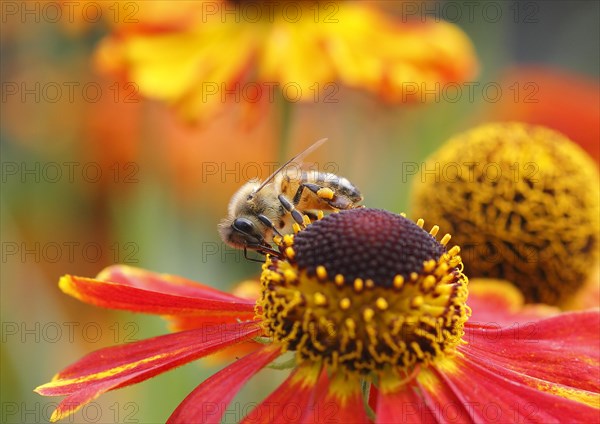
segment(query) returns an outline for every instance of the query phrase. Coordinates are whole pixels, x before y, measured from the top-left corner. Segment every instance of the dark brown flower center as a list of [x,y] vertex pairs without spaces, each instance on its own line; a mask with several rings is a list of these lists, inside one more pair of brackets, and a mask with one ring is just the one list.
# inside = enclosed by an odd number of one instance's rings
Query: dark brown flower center
[[446,249],[432,236],[407,218],[382,210],[360,209],[334,214],[309,226],[295,237],[294,242],[295,259],[299,268],[307,271],[308,276],[314,277],[318,266],[323,266],[333,275],[342,274],[351,284],[355,279],[372,280],[377,287],[392,287],[394,279],[399,274],[407,280],[412,272],[421,272],[424,261],[432,259],[437,261]]

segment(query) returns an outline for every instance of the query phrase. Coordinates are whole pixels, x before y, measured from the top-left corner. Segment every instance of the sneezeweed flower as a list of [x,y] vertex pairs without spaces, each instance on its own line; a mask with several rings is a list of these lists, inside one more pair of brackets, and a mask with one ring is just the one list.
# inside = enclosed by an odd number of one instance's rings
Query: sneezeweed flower
[[[181,278],[118,266],[105,270],[96,280],[65,275],[59,284],[64,292],[98,306],[177,316],[196,325],[193,329],[94,352],[59,373],[52,381],[35,389],[42,395],[67,395],[51,418],[59,420],[106,391],[136,383],[177,366],[242,341],[254,345],[253,351],[204,381],[175,409],[168,422],[219,422],[236,393],[257,372],[288,350],[294,353],[289,377],[241,422],[332,422],[373,423],[450,421],[473,422],[556,422],[574,419],[589,423],[598,416],[598,374],[599,312],[566,313],[532,322],[535,330],[518,331],[519,311],[500,314],[511,321],[511,327],[468,322],[467,284],[458,247],[446,248],[450,235],[436,239],[437,225],[429,232],[400,215],[374,209],[357,209],[333,214],[275,240],[278,250],[264,261],[260,297],[254,303]],[[504,308],[500,302],[489,302],[491,310]]]
[[443,228],[451,232],[462,248],[467,274],[472,277],[484,277],[504,279],[514,283],[522,290],[528,302],[540,302],[555,305],[564,303],[582,286],[595,270],[598,257],[600,224],[599,179],[597,166],[582,149],[561,134],[547,128],[518,123],[493,123],[476,128],[454,137],[446,143],[423,164],[423,169],[436,171],[416,177],[413,186],[413,214],[436,222]]
[[449,82],[461,82],[474,76],[477,67],[473,47],[467,36],[456,26],[445,22],[413,23],[391,17],[366,2],[290,2],[199,1],[186,3],[186,17],[174,16],[170,2],[139,2],[139,24],[117,25],[111,35],[102,42],[96,55],[98,68],[135,82],[144,96],[163,101],[179,110],[183,116],[192,120],[209,118],[221,110],[225,102],[253,105],[273,102],[276,92],[291,102],[332,102],[337,100],[338,82],[346,86],[369,91],[392,101],[403,102],[422,98],[421,92],[439,89],[437,85]]

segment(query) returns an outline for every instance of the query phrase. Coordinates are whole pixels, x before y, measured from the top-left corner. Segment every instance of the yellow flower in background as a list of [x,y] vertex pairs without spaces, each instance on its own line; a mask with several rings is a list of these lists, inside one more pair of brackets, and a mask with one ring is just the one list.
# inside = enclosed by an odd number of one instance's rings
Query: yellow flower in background
[[444,22],[412,23],[400,16],[396,18],[386,15],[367,2],[260,2],[183,2],[185,13],[172,11],[168,2],[139,2],[138,23],[124,23],[116,26],[114,32],[102,42],[97,52],[97,64],[102,70],[125,77],[138,84],[140,93],[147,97],[167,102],[189,119],[206,119],[219,111],[225,102],[252,104],[272,102],[278,91],[290,102],[336,102],[340,83],[349,87],[363,89],[381,96],[387,100],[401,102],[422,100],[421,92],[435,90],[441,83],[463,81],[473,76],[477,66],[473,48],[468,38],[458,27]]
[[481,126],[453,137],[423,164],[421,174],[413,181],[413,215],[438,222],[442,230],[451,232],[462,248],[466,274],[473,277],[488,277],[509,280],[522,290],[527,301],[563,305],[592,277],[597,268],[600,226],[599,177],[596,164],[581,148],[561,134],[547,128],[519,123],[494,123]]

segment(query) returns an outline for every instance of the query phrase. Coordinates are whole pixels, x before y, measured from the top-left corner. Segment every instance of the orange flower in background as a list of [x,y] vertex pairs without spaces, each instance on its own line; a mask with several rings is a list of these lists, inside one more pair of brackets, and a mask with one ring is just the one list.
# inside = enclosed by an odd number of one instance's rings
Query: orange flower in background
[[357,209],[330,215],[276,241],[280,252],[266,258],[261,278],[261,293],[256,303],[178,277],[119,266],[109,268],[93,279],[65,275],[59,285],[64,292],[93,305],[178,317],[180,323],[188,321],[188,330],[94,352],[57,374],[52,381],[35,389],[44,396],[66,396],[52,416],[53,421],[63,418],[107,391],[140,382],[170,369],[241,342],[254,346],[250,353],[210,377],[189,394],[168,419],[171,423],[220,422],[233,398],[250,378],[286,351],[295,352],[290,376],[241,422],[319,422],[326,417],[344,422],[367,423],[460,421],[465,422],[593,422],[598,416],[600,383],[598,378],[600,330],[598,312],[561,313],[540,308],[523,309],[523,298],[499,288],[499,284],[479,285],[478,294],[467,303],[467,283],[457,245],[447,250],[448,235],[436,240],[437,226],[426,232],[421,219],[416,224],[401,216],[375,209]]
[[580,145],[596,162],[600,162],[600,86],[597,79],[565,70],[539,66],[521,66],[509,69],[500,75],[500,83],[506,95],[498,103],[494,103],[484,116],[484,120],[518,121],[535,125],[541,125],[559,131]]
[[136,82],[142,95],[165,102],[177,109],[188,119],[208,118],[219,112],[226,101],[254,105],[273,101],[277,91],[291,102],[335,101],[338,81],[347,86],[366,90],[393,101],[403,102],[418,98],[422,89],[433,90],[436,83],[467,80],[474,75],[477,65],[472,45],[466,35],[456,26],[446,23],[411,23],[386,15],[365,2],[264,2],[208,1],[204,2],[184,2],[185,18],[178,12],[176,17],[169,2],[139,2],[139,22],[117,25],[112,35],[103,40],[97,52],[98,68]]

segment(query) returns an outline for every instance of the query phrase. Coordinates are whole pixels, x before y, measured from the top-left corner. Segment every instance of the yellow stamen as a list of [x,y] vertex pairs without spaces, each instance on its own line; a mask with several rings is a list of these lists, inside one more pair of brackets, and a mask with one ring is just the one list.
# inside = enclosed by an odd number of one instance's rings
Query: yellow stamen
[[286,246],[290,246],[293,245],[294,240],[294,236],[290,234],[287,234],[283,236],[283,242]]
[[399,289],[403,286],[404,282],[404,277],[401,275],[396,275],[394,278],[393,283],[394,287],[398,289]]
[[378,309],[382,310],[382,311],[387,309],[389,306],[388,302],[382,297],[379,297],[376,301],[376,305]]
[[415,296],[411,301],[411,307],[416,309],[424,303],[424,300],[422,296]]
[[288,283],[293,281],[296,280],[297,276],[296,272],[290,269],[287,269],[283,271],[283,275],[286,282],[288,282]]
[[318,292],[313,295],[315,304],[318,306],[322,306],[327,304],[327,299],[325,295],[322,293]]
[[358,278],[354,280],[354,289],[358,292],[362,291],[364,287],[364,284],[362,279]]
[[453,246],[448,252],[449,255],[451,256],[455,256],[459,254],[460,252],[460,247],[458,246]]
[[291,259],[293,259],[295,255],[295,253],[294,249],[290,246],[285,249],[285,254]]
[[348,298],[344,298],[340,300],[339,305],[341,309],[346,310],[350,308],[351,304],[351,300]]
[[319,265],[318,267],[317,265],[316,272],[317,276],[320,280],[324,280],[327,279],[327,272],[325,267],[321,265]]
[[424,277],[422,285],[424,290],[427,291],[434,287],[437,281],[435,277],[431,275],[430,275],[426,277]]
[[423,270],[427,273],[428,273],[432,272],[435,268],[437,264],[435,260],[429,260],[424,262]]
[[450,241],[451,237],[451,235],[450,234],[446,234],[441,240],[440,243],[441,245],[446,246],[449,241]]

